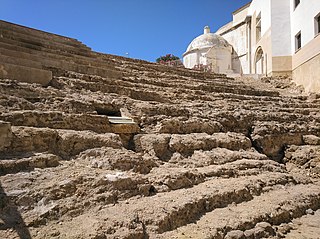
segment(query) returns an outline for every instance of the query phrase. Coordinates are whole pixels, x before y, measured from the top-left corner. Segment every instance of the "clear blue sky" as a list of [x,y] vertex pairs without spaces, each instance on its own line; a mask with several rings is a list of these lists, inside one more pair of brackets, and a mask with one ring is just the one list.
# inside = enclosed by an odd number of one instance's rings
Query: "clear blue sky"
[[78,39],[96,51],[125,56],[129,52],[129,57],[153,61],[158,57],[170,53],[181,57],[190,42],[197,36],[203,33],[203,26],[208,25],[212,32],[232,20],[232,12],[251,0],[0,0],[0,19],[11,22]]

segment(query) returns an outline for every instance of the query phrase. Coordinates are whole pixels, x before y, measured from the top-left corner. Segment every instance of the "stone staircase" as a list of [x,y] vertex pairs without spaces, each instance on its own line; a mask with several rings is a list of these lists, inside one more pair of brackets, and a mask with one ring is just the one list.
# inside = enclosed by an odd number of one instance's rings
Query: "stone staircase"
[[[320,96],[295,93],[289,89],[279,89],[269,82],[261,80],[235,79],[221,75],[165,66],[144,61],[94,52],[77,40],[40,31],[0,21],[0,238],[135,238],[290,238],[298,233],[303,236],[302,228],[311,228],[307,222],[320,220]],[[114,124],[107,116],[128,117],[134,120],[134,124]],[[319,225],[307,233],[307,238],[318,238]]]
[[107,77],[121,77],[121,73],[113,70],[113,66],[106,61],[102,62],[94,57],[91,49],[75,39],[65,37],[48,33],[6,22],[0,20],[0,53],[1,67],[0,76],[32,83],[39,83],[45,86],[49,83],[52,78],[52,71],[69,70]]

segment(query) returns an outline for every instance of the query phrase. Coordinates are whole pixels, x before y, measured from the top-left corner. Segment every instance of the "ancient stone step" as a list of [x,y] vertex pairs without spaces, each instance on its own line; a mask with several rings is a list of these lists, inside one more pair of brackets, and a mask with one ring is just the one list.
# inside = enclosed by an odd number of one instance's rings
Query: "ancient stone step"
[[33,68],[42,69],[42,64],[40,62],[36,61],[19,58],[8,56],[2,55],[0,51],[0,60],[2,63],[6,63],[15,65],[28,67]]
[[[51,205],[59,206],[55,209],[61,208],[60,217],[66,214],[75,216],[80,214],[79,208],[85,206],[87,209],[97,205],[116,204],[118,200],[122,200],[139,195],[150,196],[153,192],[152,186],[147,180],[136,174],[129,172],[125,172],[122,170],[131,170],[144,174],[149,172],[152,167],[157,166],[151,160],[143,159],[141,155],[137,155],[133,152],[124,149],[100,148],[98,152],[92,149],[80,155],[75,160],[69,161],[60,161],[58,166],[53,168],[45,168],[41,169],[37,168],[29,172],[25,170],[14,175],[6,175],[1,177],[1,185],[6,194],[7,198],[18,206],[27,209],[26,218],[28,225],[34,223],[39,225],[43,224],[44,220],[52,220],[55,216],[53,211]],[[62,179],[60,173],[70,176]],[[17,161],[22,167],[26,162]],[[39,160],[37,167],[42,165],[43,161]],[[50,217],[47,213],[50,211],[53,213]],[[114,171],[110,169],[118,169],[118,171]]]
[[0,42],[2,43],[9,44],[14,46],[21,47],[28,49],[39,51],[49,52],[50,53],[59,54],[67,56],[77,55],[82,56],[89,57],[91,56],[90,52],[84,51],[74,50],[73,48],[69,49],[60,48],[62,49],[56,48],[51,48],[43,46],[40,44],[33,44],[12,39],[4,38],[0,38]]
[[[270,225],[278,225],[284,222],[285,223],[290,222],[292,219],[300,217],[306,213],[306,210],[310,208],[316,210],[319,208],[320,194],[319,185],[295,185],[293,186],[287,186],[265,193],[258,197],[253,198],[253,200],[237,204],[232,204],[225,208],[217,209],[202,216],[195,224],[191,224],[180,228],[174,231],[157,236],[156,238],[205,238],[209,236],[213,238],[223,238],[228,235],[231,231],[240,230],[244,238],[257,238],[257,230],[254,228],[261,222],[269,222],[269,229],[272,229]],[[275,230],[265,231],[264,230],[259,234],[264,233],[268,236],[275,236]]]
[[[147,132],[151,133],[164,133],[179,134],[202,133],[210,134],[220,132],[226,132],[230,131],[248,134],[251,130],[251,128],[257,126],[260,122],[269,121],[280,125],[284,128],[291,129],[291,133],[296,132],[305,132],[312,128],[307,126],[310,123],[320,122],[319,119],[303,115],[279,112],[267,113],[259,112],[255,113],[248,111],[243,111],[239,115],[236,110],[226,113],[221,110],[220,113],[212,113],[210,117],[204,117],[200,118],[200,116],[193,113],[189,113],[194,117],[185,118],[181,113],[180,117],[173,117],[168,114],[161,118],[159,111],[158,119],[155,119],[147,114],[142,114],[147,117],[140,124],[147,128],[149,124],[150,131]],[[289,126],[294,119],[296,124],[300,124],[300,129],[296,128],[296,130]]]
[[[42,51],[29,49],[29,51],[22,53],[22,57],[31,62],[34,60],[39,63],[34,64],[41,64],[42,68],[55,68],[63,70],[75,71],[93,75],[99,75],[105,77],[117,78],[121,78],[121,72],[114,70],[110,64],[106,64],[92,60],[91,61],[87,58],[80,58],[73,55],[57,52],[50,53],[44,54]],[[26,61],[18,58],[21,57],[19,52],[16,50],[19,50],[11,47],[13,46],[6,44],[0,44],[0,52],[2,47],[5,47],[2,50],[6,55],[13,56],[12,61],[20,63]],[[9,46],[8,49],[6,47]]]
[[7,174],[13,174],[18,172],[29,171],[33,170],[36,168],[40,168],[55,167],[59,165],[60,157],[57,156],[53,154],[41,153],[35,153],[37,154],[33,154],[27,155],[29,154],[18,156],[20,157],[13,157],[9,159],[1,159],[0,162],[0,174],[1,176]]
[[[245,169],[247,164],[245,160],[257,160],[262,162],[262,163],[266,162],[272,164],[272,163],[264,160],[270,160],[267,156],[258,152],[252,148],[245,150],[231,150],[224,148],[217,147],[209,151],[197,150],[189,157],[183,157],[176,154],[170,159],[169,164],[176,164],[180,166],[184,166],[183,165],[198,169],[202,167],[207,167],[211,165],[223,165],[227,163],[231,163],[236,162],[242,160]],[[281,164],[275,162],[273,163],[281,168],[282,168]],[[250,168],[249,166],[246,168]]]
[[[216,129],[211,129],[217,132],[221,131],[221,127],[225,127],[224,132],[226,129],[234,131],[237,127],[239,128],[242,123],[240,122],[247,122],[251,124],[255,122],[249,122],[256,119],[261,121],[266,120],[270,121],[275,120],[282,122],[288,122],[294,120],[302,125],[303,125],[303,121],[308,122],[309,120],[305,116],[301,116],[293,114],[273,113],[267,113],[269,112],[263,113],[259,112],[257,116],[248,111],[242,113],[247,117],[241,118],[234,118],[233,113],[229,115],[222,113],[209,117],[215,120],[217,126],[220,126]],[[150,118],[150,112],[152,116],[153,115],[157,115],[165,114],[170,117],[171,111],[175,115],[186,115],[186,116],[190,115],[190,112],[181,110],[171,106],[165,107],[161,107],[153,106],[152,110],[148,109],[148,111],[144,110],[144,108],[138,107],[148,114],[148,118]],[[180,129],[174,124],[175,120],[174,119],[170,120],[166,118],[164,122],[166,122],[168,128],[172,124],[176,126],[171,127],[173,131],[173,133],[182,133],[178,131]],[[231,119],[233,118],[235,129],[232,128],[226,124],[223,123],[222,119]],[[192,127],[181,127],[187,130],[191,129],[189,130],[192,132]],[[185,120],[177,119],[180,124]],[[246,126],[242,129],[248,130],[248,125],[244,125]],[[11,91],[10,94],[15,94],[16,88],[15,91]],[[161,120],[156,122],[156,124],[163,122]],[[313,120],[318,118],[309,118]],[[211,133],[209,128],[209,132],[206,131],[204,132]],[[45,97],[45,95],[38,97]],[[309,129],[307,127],[304,131]],[[96,79],[100,81],[100,78]],[[144,123],[148,123],[145,120]],[[184,133],[189,133],[188,131]],[[175,132],[176,129],[178,132]],[[162,132],[166,132],[165,130]],[[277,124],[277,122],[274,123]],[[292,126],[291,129],[292,132]]]
[[20,33],[5,30],[1,29],[0,32],[1,36],[2,36],[0,40],[7,39],[13,40],[33,45],[51,49],[60,50],[68,52],[78,53],[79,55],[84,54],[89,55],[90,51],[89,49],[85,48],[80,44],[79,44],[75,46],[70,46],[69,44],[61,43],[57,41],[52,41],[45,39],[35,37],[31,35],[27,35]]
[[[53,111],[44,112],[42,111],[15,111],[8,113],[0,114],[0,119],[4,121],[10,122],[12,125],[17,126],[42,127],[42,128],[46,127],[54,129],[70,129],[79,131],[80,130],[89,130],[93,131],[97,133],[115,133],[107,117],[107,116],[94,115],[84,114],[66,114],[61,112]],[[138,132],[137,130],[133,130],[132,133]],[[134,129],[134,127],[131,128]]]
[[[155,72],[151,75],[148,69],[136,69],[134,73],[130,70],[130,66],[126,67],[124,70],[124,74],[126,81],[143,83],[148,84],[157,85],[163,87],[175,87],[191,89],[209,91],[213,91],[210,89],[214,89],[217,87],[224,87],[232,85],[241,89],[253,89],[253,88],[242,83],[237,82],[231,79],[217,78],[205,80],[193,79],[188,77],[184,77],[176,74],[159,74],[159,72]],[[140,74],[139,78],[132,76]],[[156,80],[161,76],[162,81]]]
[[136,150],[139,152],[143,152],[148,154],[165,160],[172,156],[173,153],[178,153],[185,156],[190,156],[197,150],[201,150],[208,151],[218,147],[222,148],[226,148],[232,150],[248,149],[252,146],[249,138],[242,134],[233,133],[229,132],[230,133],[215,133],[211,135],[204,133],[197,133],[186,135],[172,134],[146,134],[136,135],[134,139]]
[[[278,92],[274,91],[261,90],[253,88],[240,82],[229,80],[223,78],[219,78],[207,80],[195,80],[188,78],[183,79],[181,76],[175,75],[171,75],[170,78],[168,73],[166,76],[153,75],[147,74],[149,71],[141,69],[136,72],[139,77],[131,77],[135,74],[131,71],[129,71],[123,75],[126,76],[126,80],[132,82],[157,85],[163,87],[171,87],[178,88],[182,91],[192,90],[202,92],[219,92],[239,94],[261,96],[278,96],[279,94]],[[160,77],[164,79],[161,81],[156,80]],[[141,71],[143,71],[145,75],[141,75]]]
[[[10,96],[15,97],[20,99],[18,100],[23,100],[33,102],[31,103],[40,102],[42,98],[43,99],[52,98],[48,93],[48,88],[40,87],[36,85],[31,84],[7,79],[1,79],[0,82],[1,89],[1,93],[9,98]],[[56,90],[54,94],[54,99],[55,97],[58,101],[67,95],[63,92],[60,92]]]
[[[90,82],[78,79],[72,79],[64,77],[59,77],[59,80],[63,82],[64,81],[70,82],[70,86],[76,88],[83,88],[89,90],[93,92],[97,92],[99,91],[105,93],[115,93],[121,95],[125,95],[129,97],[130,98],[137,100],[152,101],[164,102],[171,101],[166,97],[160,96],[160,94],[150,90],[146,89],[127,87],[115,84],[116,83],[115,81],[112,85],[108,85],[104,83],[106,82],[100,81]],[[97,74],[96,72],[93,72],[92,75],[104,75],[107,77],[114,72],[105,71],[107,72],[105,73],[101,73]]]
[[110,68],[114,67],[112,62],[102,61],[91,57],[87,57],[75,56],[71,54],[67,54],[58,52],[58,54],[41,51],[34,50],[26,48],[16,46],[0,42],[0,53],[4,55],[19,58],[30,60],[39,61],[44,65],[51,66],[52,62],[56,62],[57,65],[59,61],[64,63],[62,64],[67,64],[70,62],[76,63],[82,65],[87,65],[97,67],[106,67]]
[[[196,220],[203,215],[218,208],[222,208],[232,203],[239,203],[252,200],[255,195],[260,195],[262,192],[270,190],[270,188],[285,184],[292,180],[287,175],[283,174],[270,173],[257,176],[242,177],[241,180],[237,179],[230,179],[226,180],[222,179],[211,180],[200,184],[192,188],[173,191],[165,194],[158,194],[154,196],[142,198],[138,201],[133,198],[119,203],[113,206],[109,206],[99,209],[95,216],[88,213],[73,218],[72,221],[66,222],[67,225],[79,225],[84,216],[90,222],[91,232],[79,229],[71,236],[83,238],[87,237],[89,233],[97,233],[97,227],[99,227],[99,232],[104,234],[111,238],[115,238],[120,235],[124,237],[141,238],[148,235],[154,237],[154,233],[163,233],[185,225]],[[61,235],[65,234],[66,225],[62,226],[50,224],[60,231]],[[104,220],[104,224],[94,224],[98,220]],[[124,217],[119,217],[119,215],[127,215]],[[140,224],[143,224],[144,230],[142,229]],[[318,199],[320,195],[317,195]]]
[[182,117],[170,117],[157,122],[157,125],[152,129],[156,132],[153,133],[163,133],[180,134],[203,133],[211,134],[221,132],[223,131],[223,127],[221,123],[212,119],[212,120],[194,117],[188,119],[186,120],[180,118]]
[[284,156],[284,150],[287,145],[304,145],[303,136],[306,135],[312,134],[316,136],[320,136],[319,129],[320,125],[316,123],[310,124],[301,124],[303,125],[288,123],[279,124],[278,122],[257,122],[253,127],[251,135],[252,141],[256,148],[268,156],[276,160],[281,160]]
[[[90,98],[83,94],[83,88],[77,93],[70,94],[62,90],[63,86],[58,86],[58,90],[51,87],[44,88],[35,86],[35,85],[9,80],[0,80],[0,92],[1,96],[0,105],[4,107],[2,113],[8,113],[21,110],[35,110],[36,106],[38,111],[60,111],[68,114],[91,114],[120,116],[121,114],[120,110],[121,106],[118,101],[114,101],[114,96],[112,97],[107,95],[103,96],[91,94]],[[49,85],[53,85],[52,81]]]
[[81,152],[91,148],[102,147],[107,147],[122,148],[122,143],[120,138],[118,135],[111,133],[99,134],[89,131],[81,131],[67,130],[43,128],[39,128],[19,126],[12,126],[12,137],[10,146],[0,154],[3,158],[7,155],[22,154],[28,152],[49,152],[57,155],[65,159],[70,159],[70,157],[78,154]]
[[288,164],[288,168],[303,169],[307,175],[314,177],[320,177],[320,137],[313,135],[304,135],[303,140],[305,145],[298,146],[294,145],[287,146],[284,152],[284,156],[283,161]]
[[0,121],[0,151],[2,151],[9,147],[12,139],[12,135],[11,124],[8,122]]
[[55,129],[61,129],[84,130],[90,130],[98,133],[135,134],[141,131],[139,127],[135,122],[117,124],[113,124],[109,120],[107,116],[84,114],[66,114],[61,112],[53,111],[44,112],[42,111],[12,111],[14,112],[0,114],[0,119],[9,122],[15,126],[44,127]]
[[[185,159],[178,159],[170,160],[170,164],[174,162],[177,164],[166,165],[153,168],[148,176],[148,180],[152,183],[158,193],[161,193],[184,188],[189,188],[214,178],[232,178],[244,176],[258,175],[259,174],[269,172],[287,173],[285,167],[271,160],[266,159],[262,160],[253,156],[251,159],[237,159],[231,158],[228,154],[219,156],[218,155],[214,156],[216,160],[220,159],[220,161],[229,160],[232,162],[226,162],[221,165],[215,165],[211,162],[204,163],[201,157],[201,152],[198,156]],[[237,152],[241,155],[246,156],[246,152]],[[180,166],[184,166],[183,170]],[[186,166],[190,166],[187,169]]]
[[75,39],[55,34],[50,33],[35,29],[26,27],[25,26],[21,26],[17,24],[6,22],[1,20],[0,23],[1,30],[5,30],[13,33],[20,34],[18,33],[28,36],[36,37],[40,39],[45,39],[51,41],[63,43],[67,45],[81,47],[90,50],[90,48],[86,46],[79,41]]
[[320,210],[315,210],[317,211],[310,209],[306,210],[306,213],[308,213],[300,218],[295,218],[292,222],[291,224],[283,224],[277,227],[276,228],[278,232],[277,234],[279,237],[288,238],[286,239],[295,238],[304,238],[317,239],[318,236],[319,238],[320,232]]
[[[71,57],[76,56],[70,53],[65,52],[61,52],[48,49],[42,49],[42,51],[38,48],[33,49],[22,45],[22,46],[15,44],[17,42],[10,40],[3,40],[5,41],[0,41],[0,49],[6,50],[10,50],[12,52],[18,52],[11,56],[15,56],[17,54],[19,58],[19,52],[23,53],[30,54],[32,54],[35,58],[44,56],[44,59],[50,60],[50,58],[64,60],[68,59],[68,57]],[[76,55],[80,58],[81,56]]]
[[0,63],[0,78],[8,79],[12,79],[24,82],[42,84],[40,85],[46,86],[48,85],[52,78],[52,72],[50,71],[35,68],[18,65],[5,63]]
[[[122,80],[116,81],[109,79],[94,78],[86,76],[86,78],[82,75],[76,76],[78,75],[73,75],[73,77],[77,77],[77,79],[70,79],[71,74],[67,76],[69,77],[60,78],[57,80],[72,81],[72,86],[84,88],[88,89],[92,91],[96,91],[101,90],[106,93],[116,93],[122,95],[126,95],[134,99],[139,100],[166,102],[170,101],[169,99],[174,98],[175,93],[173,92],[177,89],[171,88],[173,89],[167,88],[166,93],[160,96],[158,92],[162,89],[160,87],[151,85],[140,85],[140,83],[135,83],[127,82],[126,80]],[[208,96],[205,97],[209,102]],[[183,94],[179,96],[183,98]],[[198,98],[193,96],[193,99]],[[186,96],[191,94],[189,92]],[[235,97],[233,95],[229,97]],[[279,99],[273,99],[274,101]],[[212,98],[210,101],[214,100]],[[143,93],[140,92],[143,91]]]
[[[136,173],[144,174],[148,174],[153,168],[158,166],[156,160],[150,157],[143,157],[143,154],[136,153],[132,151],[123,148],[121,149],[116,149],[109,147],[104,147],[100,148],[89,149],[81,153],[72,159],[77,165],[81,165],[86,168],[88,167],[93,169],[96,168],[104,170],[119,170],[123,172],[126,171],[132,171]],[[148,181],[146,176],[146,181]]]

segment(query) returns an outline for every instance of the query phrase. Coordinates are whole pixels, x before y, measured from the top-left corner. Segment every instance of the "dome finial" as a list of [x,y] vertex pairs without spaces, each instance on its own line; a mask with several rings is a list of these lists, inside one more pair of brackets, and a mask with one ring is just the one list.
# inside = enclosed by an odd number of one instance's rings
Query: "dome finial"
[[206,34],[210,33],[210,30],[209,26],[205,26],[204,29],[204,34]]

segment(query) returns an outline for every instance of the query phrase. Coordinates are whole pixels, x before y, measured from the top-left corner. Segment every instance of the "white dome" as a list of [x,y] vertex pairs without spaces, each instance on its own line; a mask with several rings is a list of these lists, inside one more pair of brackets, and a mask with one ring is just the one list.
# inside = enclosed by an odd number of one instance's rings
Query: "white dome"
[[224,38],[219,35],[210,32],[210,29],[207,25],[204,29],[204,33],[193,40],[189,45],[186,52],[183,55],[183,63],[186,68],[192,69],[199,66],[206,66],[212,71],[223,74],[232,72],[232,47]]
[[224,39],[224,38],[219,35],[212,33],[206,33],[204,34],[203,34],[194,39],[189,45],[186,52],[192,51],[193,50],[206,48],[210,48],[214,46],[219,47],[227,47],[231,45]]

